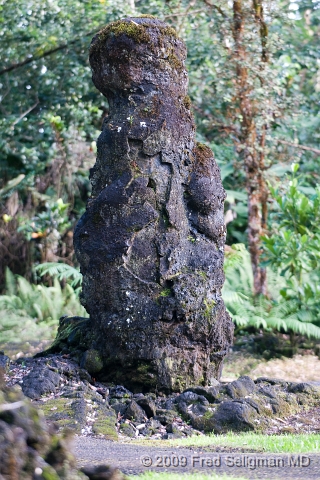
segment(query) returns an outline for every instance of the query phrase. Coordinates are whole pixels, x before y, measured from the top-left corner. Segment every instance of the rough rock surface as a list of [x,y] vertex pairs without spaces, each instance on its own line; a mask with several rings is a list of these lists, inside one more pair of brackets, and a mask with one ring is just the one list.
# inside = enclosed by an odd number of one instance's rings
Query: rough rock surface
[[7,372],[9,369],[10,362],[10,358],[8,356],[4,355],[4,352],[2,351],[0,351],[0,369],[1,369]]
[[[320,405],[320,386],[308,383],[294,383],[275,379],[261,378],[254,381],[245,375],[228,384],[217,383],[211,387],[190,387],[180,394],[134,393],[120,385],[113,385],[97,382],[86,373],[72,360],[66,356],[51,355],[45,358],[35,359],[21,359],[16,363],[10,363],[10,371],[6,376],[8,386],[19,382],[23,391],[33,396],[33,402],[42,409],[48,421],[54,422],[61,429],[67,427],[80,435],[91,435],[103,437],[110,440],[126,437],[141,439],[146,437],[167,439],[187,436],[201,432],[213,432],[218,433],[248,431],[272,432],[291,431],[299,422],[299,418],[305,419],[298,425],[306,424],[306,432],[313,432],[318,430],[317,417]],[[41,373],[45,367],[59,376],[59,384],[51,383],[52,391],[40,394],[42,381]],[[312,411],[310,424],[308,424],[308,410]],[[37,398],[32,394],[38,392]],[[33,388],[28,388],[31,383]]]
[[33,405],[23,394],[19,387],[8,388],[4,383],[2,376],[3,369],[0,373],[0,478],[4,480],[100,480],[124,480],[124,476],[116,469],[105,466],[84,467],[83,474],[76,469],[75,457],[72,453],[72,437],[71,433],[58,434],[54,424],[48,424],[42,412]]
[[[186,48],[173,29],[159,20],[145,17],[124,19],[109,25],[92,40],[90,55],[94,84],[107,97],[110,109],[97,144],[98,151],[96,164],[91,170],[92,195],[88,202],[86,212],[77,224],[74,236],[75,251],[83,274],[82,302],[90,315],[90,321],[63,319],[68,336],[60,328],[60,337],[51,351],[61,351],[61,341],[64,334],[69,350],[79,345],[86,356],[81,365],[91,364],[96,354],[94,367],[98,379],[123,383],[135,391],[147,390],[180,391],[191,385],[210,385],[220,377],[222,362],[232,341],[233,325],[220,296],[224,280],[223,268],[225,233],[223,214],[225,192],[222,186],[219,169],[209,148],[195,142],[195,128],[187,92],[188,77],[184,66]],[[70,330],[70,322],[77,326],[76,331]]]

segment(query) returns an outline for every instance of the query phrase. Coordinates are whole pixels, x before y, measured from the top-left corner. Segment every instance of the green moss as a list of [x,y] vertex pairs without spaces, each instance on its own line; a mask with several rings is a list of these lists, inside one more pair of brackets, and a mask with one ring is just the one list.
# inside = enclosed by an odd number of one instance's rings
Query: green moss
[[71,345],[75,345],[85,347],[86,341],[86,327],[88,324],[88,318],[67,316],[60,318],[58,331],[55,339],[50,348],[44,352],[42,352],[46,354],[53,353],[63,350],[62,349],[66,344]]
[[[172,37],[176,39],[178,38],[177,32],[173,27],[167,26],[151,25],[147,23],[136,23],[133,18],[132,20],[119,20],[108,25],[98,33],[98,39],[90,46],[90,53],[99,49],[101,44],[109,37],[113,35],[113,36],[117,37],[123,34],[131,38],[138,43],[150,43],[152,48],[151,38],[147,30],[151,28],[158,34],[159,45],[163,47],[163,41],[165,37]],[[183,64],[172,52],[168,59],[172,67],[176,68],[177,70],[181,70],[183,68]],[[144,18],[155,19],[156,17],[149,15],[142,15],[136,18]]]
[[204,302],[205,308],[204,315],[206,318],[210,318],[212,314],[212,310],[216,304],[217,303],[213,300],[208,301],[210,300],[205,299]]
[[192,103],[190,98],[188,95],[184,97],[183,101],[183,105],[184,105],[186,109],[190,109],[192,105]]
[[100,409],[99,408],[95,422],[92,427],[93,433],[103,435],[106,439],[111,440],[118,440],[118,435],[116,429],[116,414],[112,411],[108,411]]
[[81,422],[77,419],[76,406],[77,401],[75,401],[69,398],[57,398],[48,401],[40,406],[44,414],[46,419],[56,423],[61,429],[69,427],[74,430],[78,433],[81,433]]
[[210,175],[210,171],[209,168],[212,163],[213,154],[209,147],[204,144],[197,142],[194,152],[196,158],[198,170],[204,175]]
[[208,146],[202,143],[198,142],[196,144],[197,149],[201,151],[210,150]]
[[[185,374],[181,375],[177,374],[173,374],[171,377],[172,386],[175,391],[180,391],[180,392],[184,390],[188,387],[190,386],[189,379],[187,375]],[[171,364],[170,368],[171,372],[170,371],[167,373],[171,374],[172,370],[172,369],[176,364],[176,360],[174,359],[169,359],[171,360]],[[180,362],[180,367],[182,367],[184,362]],[[185,420],[188,420],[189,416],[185,416]]]
[[195,272],[205,280],[207,280],[207,276],[206,272],[199,270],[198,270]]
[[136,367],[136,371],[132,374],[132,382],[137,385],[142,385],[146,388],[150,389],[151,390],[156,387],[157,383],[157,378],[155,374],[153,372],[152,366],[149,364],[145,363],[141,363]]
[[135,438],[135,433],[130,425],[126,423],[124,423],[120,425],[120,429],[121,433],[125,435],[130,437]]
[[170,53],[167,58],[168,61],[171,67],[176,70],[179,71],[183,70],[184,66],[183,62],[179,60],[179,58],[174,53]]
[[43,480],[59,480],[60,478],[59,476],[51,466],[47,465],[43,468],[43,470],[41,476]]
[[91,374],[93,374],[99,372],[103,369],[103,362],[101,357],[98,351],[94,349],[90,349],[85,352],[85,353],[82,360],[82,367],[86,370]]
[[169,289],[165,289],[160,292],[160,296],[164,297],[168,297],[171,293],[171,289],[167,288]]
[[140,364],[137,368],[137,372],[142,373],[140,374],[145,374],[149,372],[150,368],[150,365],[148,364]]
[[156,28],[158,28],[162,35],[169,36],[173,37],[177,39],[179,38],[177,33],[175,29],[172,27],[161,27],[157,26]]
[[97,41],[91,45],[90,50],[91,54],[95,50],[99,49],[100,45],[109,37],[113,35],[117,37],[123,34],[131,38],[138,43],[149,43],[151,40],[150,36],[147,32],[146,29],[149,25],[138,24],[133,21],[127,21],[119,20],[108,25],[98,33],[98,41]]

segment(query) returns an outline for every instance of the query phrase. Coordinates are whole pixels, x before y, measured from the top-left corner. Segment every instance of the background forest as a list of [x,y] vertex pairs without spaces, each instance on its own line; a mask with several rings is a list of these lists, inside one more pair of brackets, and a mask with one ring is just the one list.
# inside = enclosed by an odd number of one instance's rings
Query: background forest
[[0,253],[0,342],[53,337],[60,315],[87,315],[78,300],[81,278],[74,254],[72,241],[74,225],[82,214],[91,191],[87,172],[95,163],[96,140],[108,108],[107,100],[93,87],[88,59],[90,40],[105,24],[128,15],[152,14],[174,26],[188,47],[189,93],[197,126],[197,140],[210,146],[220,167],[226,192],[225,217],[228,232],[226,249],[224,299],[236,326],[236,335],[251,332],[276,332],[286,339],[292,351],[308,338],[320,340],[320,175],[319,171],[320,153],[320,0],[285,1],[279,0],[135,0],[21,0],[17,2],[0,0],[1,43],[0,48]]

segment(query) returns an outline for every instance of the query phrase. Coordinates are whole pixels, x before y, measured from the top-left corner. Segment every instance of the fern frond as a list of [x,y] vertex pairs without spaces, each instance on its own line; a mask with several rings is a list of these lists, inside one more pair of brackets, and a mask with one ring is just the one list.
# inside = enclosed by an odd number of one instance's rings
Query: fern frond
[[79,270],[67,264],[51,262],[47,262],[39,265],[35,267],[35,271],[39,273],[41,277],[42,276],[47,275],[58,278],[58,280],[72,279],[73,286],[81,285],[82,281],[82,275]]
[[62,288],[57,278],[54,278],[54,287],[47,287],[43,285],[34,285],[30,283],[22,277],[16,277],[15,281],[18,286],[15,295],[0,295],[0,307],[1,311],[0,322],[0,343],[9,341],[30,340],[41,338],[49,339],[53,337],[60,317],[65,314],[87,317],[85,309],[81,306],[77,295],[71,285],[67,284],[65,288]]
[[7,267],[5,271],[5,283],[6,291],[10,296],[16,294],[16,281],[14,275],[8,267]]

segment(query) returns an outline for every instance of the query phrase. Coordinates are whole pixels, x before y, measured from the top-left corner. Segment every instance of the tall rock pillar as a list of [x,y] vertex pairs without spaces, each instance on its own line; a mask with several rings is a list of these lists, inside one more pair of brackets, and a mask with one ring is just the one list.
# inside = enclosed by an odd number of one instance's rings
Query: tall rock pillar
[[188,77],[185,69],[186,47],[170,26],[152,17],[128,18],[112,23],[95,36],[91,44],[90,57],[94,84],[108,99],[110,110],[97,143],[98,154],[95,166],[91,170],[92,194],[85,213],[76,226],[73,243],[83,276],[82,302],[90,315],[89,327],[86,335],[86,348],[98,352],[103,366],[99,374],[101,379],[122,383],[134,389],[180,390],[191,385],[208,385],[220,376],[222,362],[232,341],[233,326],[222,300],[225,229],[223,215],[225,192],[222,186],[219,169],[209,148],[195,142],[195,127],[187,94]]

